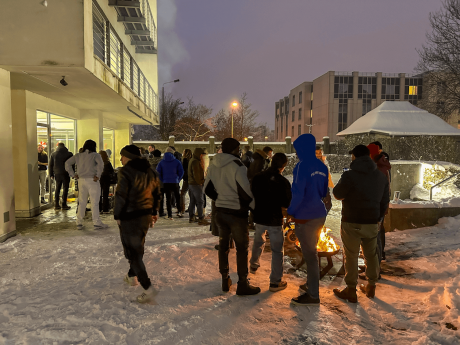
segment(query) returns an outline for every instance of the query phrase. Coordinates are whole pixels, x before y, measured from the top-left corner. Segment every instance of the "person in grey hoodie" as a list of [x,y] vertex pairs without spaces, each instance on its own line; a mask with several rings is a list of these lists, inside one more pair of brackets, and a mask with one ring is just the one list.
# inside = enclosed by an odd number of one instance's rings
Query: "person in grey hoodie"
[[237,269],[239,280],[236,295],[253,295],[260,292],[260,288],[250,285],[248,279],[248,248],[249,244],[248,217],[249,208],[254,208],[254,200],[247,175],[247,169],[239,159],[239,142],[232,138],[225,138],[222,143],[222,153],[215,156],[209,168],[204,186],[205,192],[216,204],[216,220],[219,231],[219,269],[222,276],[222,290],[225,292],[229,291],[232,282],[229,276],[229,266],[228,257],[231,234],[235,243],[237,254]]
[[[77,220],[76,221],[78,229],[83,229],[83,220],[85,213],[88,197],[89,196],[91,200],[92,219],[95,229],[100,229],[108,227],[108,225],[101,222],[99,215],[99,205],[101,190],[100,183],[99,181],[103,172],[104,164],[101,156],[96,152],[96,143],[92,140],[87,140],[83,146],[83,152],[79,153],[68,159],[65,163],[65,168],[66,170],[72,178],[78,179],[79,183],[79,188]],[[75,173],[73,166],[75,163],[78,167],[78,174]]]

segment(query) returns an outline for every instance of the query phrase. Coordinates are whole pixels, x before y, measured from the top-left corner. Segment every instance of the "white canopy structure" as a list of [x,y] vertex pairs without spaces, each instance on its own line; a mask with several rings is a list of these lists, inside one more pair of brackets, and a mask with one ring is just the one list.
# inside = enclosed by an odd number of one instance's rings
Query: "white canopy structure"
[[460,136],[460,130],[453,127],[437,116],[419,108],[406,101],[386,101],[372,110],[349,126],[348,128],[338,133],[337,136],[342,136],[358,134],[383,134],[391,136],[419,136],[423,135],[438,136]]

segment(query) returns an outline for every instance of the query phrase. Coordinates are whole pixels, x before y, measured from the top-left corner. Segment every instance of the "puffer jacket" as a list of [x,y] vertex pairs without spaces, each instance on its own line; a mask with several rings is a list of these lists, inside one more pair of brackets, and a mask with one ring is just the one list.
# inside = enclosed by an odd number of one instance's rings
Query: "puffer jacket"
[[247,174],[249,181],[252,181],[253,177],[257,174],[269,168],[269,162],[268,155],[262,150],[258,149],[252,156],[253,160],[250,164],[248,169]]
[[175,158],[173,154],[167,151],[164,155],[163,161],[162,159],[157,166],[156,171],[158,172],[160,180],[164,183],[179,183],[184,175],[184,171],[181,162]]
[[65,163],[68,159],[72,157],[74,155],[65,147],[58,147],[56,151],[51,154],[49,164],[49,174],[50,176],[54,176],[57,174],[68,174],[66,170],[65,169]]
[[255,204],[254,199],[247,176],[247,169],[243,164],[239,158],[233,155],[225,153],[221,153],[214,156],[213,160],[209,167],[204,187],[206,195],[216,202],[216,207],[219,212],[227,213],[247,218],[249,209],[254,209]]
[[114,217],[117,220],[127,220],[137,218],[147,214],[157,215],[160,199],[159,180],[155,171],[151,169],[149,162],[145,159],[138,158],[130,161],[118,171],[118,182],[115,196]]
[[201,148],[196,148],[194,151],[192,158],[189,163],[188,168],[188,179],[189,185],[203,185],[205,181],[204,174],[204,165],[200,158],[201,154],[204,154],[204,150]]

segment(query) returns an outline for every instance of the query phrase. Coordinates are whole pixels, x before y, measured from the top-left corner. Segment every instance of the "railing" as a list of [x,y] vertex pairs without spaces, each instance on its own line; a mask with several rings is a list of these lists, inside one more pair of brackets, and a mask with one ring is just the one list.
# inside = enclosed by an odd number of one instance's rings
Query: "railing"
[[458,174],[455,174],[443,180],[430,188],[430,200],[432,200],[432,190],[436,187],[437,187],[442,184],[448,181],[454,177],[455,177],[460,174],[460,173],[456,173]]
[[[93,1],[93,33],[94,55],[104,62],[113,72],[121,80],[153,111],[158,115],[158,96],[149,83],[135,61],[130,54],[105,16]],[[151,15],[150,8],[147,3],[147,12]],[[156,28],[153,34],[151,31],[151,35],[156,35]],[[154,25],[152,16],[151,24]]]
[[140,0],[142,14],[146,20],[145,24],[147,28],[150,32],[150,37],[154,43],[156,49],[157,45],[157,32],[155,22],[150,8],[149,1],[147,0]]

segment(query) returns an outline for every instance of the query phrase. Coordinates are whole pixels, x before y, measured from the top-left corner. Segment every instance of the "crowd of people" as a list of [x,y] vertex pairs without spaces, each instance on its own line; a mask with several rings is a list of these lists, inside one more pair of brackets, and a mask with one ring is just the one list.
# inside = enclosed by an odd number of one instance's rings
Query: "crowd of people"
[[[122,167],[117,174],[113,213],[118,225],[125,256],[131,265],[124,281],[130,285],[142,284],[144,291],[137,299],[140,303],[151,301],[156,293],[148,276],[143,261],[145,237],[149,228],[161,217],[173,221],[173,207],[177,209],[177,217],[181,218],[188,211],[190,224],[209,225],[214,234],[219,235],[218,264],[222,280],[221,291],[228,292],[233,284],[229,274],[229,252],[234,242],[238,277],[236,295],[251,295],[260,293],[260,288],[249,283],[249,274],[257,274],[267,235],[269,236],[272,255],[269,291],[275,292],[287,288],[287,283],[283,278],[284,235],[282,227],[295,222],[295,233],[300,243],[302,254],[307,266],[307,282],[298,287],[303,291],[290,302],[300,305],[316,305],[320,304],[319,287],[320,273],[316,246],[328,213],[332,206],[331,195],[342,202],[341,234],[345,264],[345,289],[334,289],[334,295],[353,303],[357,302],[358,277],[368,281],[358,287],[367,296],[373,299],[377,282],[380,277],[380,263],[384,258],[385,231],[382,223],[389,204],[390,162],[379,142],[357,146],[351,151],[352,161],[335,186],[321,150],[312,134],[303,134],[293,142],[298,161],[293,171],[292,185],[283,175],[289,158],[283,153],[276,153],[268,146],[253,153],[248,145],[241,153],[239,141],[226,137],[211,162],[204,148],[187,149],[181,154],[170,145],[163,154],[151,144],[147,151],[134,145],[127,145],[120,152]],[[95,141],[87,140],[78,154],[72,155],[61,143],[49,159],[50,174],[56,181],[56,207],[67,209],[66,199],[70,176],[78,181],[78,196],[77,228],[82,230],[88,196],[91,200],[92,221],[96,229],[108,227],[99,219],[99,211],[108,212],[109,202],[105,199],[113,179],[114,171],[105,151],[97,153]],[[365,274],[358,276],[358,258],[361,249],[366,260]],[[211,223],[207,219],[205,210],[207,197],[212,201]],[[249,261],[249,231],[255,229],[253,244]],[[39,147],[39,167],[46,166],[48,160],[41,157]],[[62,206],[58,204],[61,185],[64,189]],[[188,210],[185,209],[187,192],[189,196]]]

